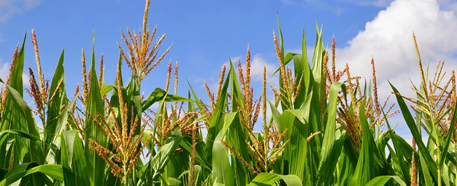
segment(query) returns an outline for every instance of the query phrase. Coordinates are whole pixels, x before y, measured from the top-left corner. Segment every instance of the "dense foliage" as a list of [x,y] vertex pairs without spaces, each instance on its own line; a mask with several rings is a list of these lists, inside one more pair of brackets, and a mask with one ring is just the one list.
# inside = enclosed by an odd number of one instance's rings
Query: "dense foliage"
[[[0,95],[0,185],[227,185],[438,185],[455,185],[457,181],[457,163],[455,154],[457,142],[455,133],[456,107],[455,76],[453,71],[448,81],[442,71],[444,64],[440,62],[432,80],[428,79],[428,71],[423,69],[417,44],[416,49],[421,75],[421,83],[413,87],[418,97],[403,97],[395,87],[391,85],[399,110],[394,112],[392,106],[381,105],[378,100],[374,60],[372,60],[373,80],[366,82],[359,77],[352,77],[348,66],[341,71],[335,71],[335,46],[333,41],[331,56],[322,43],[322,32],[318,29],[312,61],[308,61],[305,38],[303,34],[302,54],[291,53],[285,54],[282,33],[279,27],[279,41],[273,32],[273,39],[280,67],[277,71],[279,89],[271,88],[274,98],[267,98],[266,71],[264,67],[263,84],[260,98],[256,99],[250,83],[250,52],[248,47],[244,68],[239,61],[237,68],[231,63],[222,69],[218,89],[214,93],[207,87],[209,104],[202,102],[189,83],[189,95],[176,96],[178,69],[175,64],[174,94],[169,93],[169,84],[173,68],[169,62],[166,89],[157,88],[145,98],[140,94],[142,81],[167,54],[169,48],[162,54],[157,53],[164,36],[153,42],[156,28],[150,34],[147,24],[149,1],[147,1],[142,31],[132,33],[129,29],[126,35],[122,33],[126,48],[121,46],[116,78],[113,85],[105,85],[102,59],[97,74],[94,50],[87,71],[84,50],[82,55],[83,83],[80,91],[78,86],[72,98],[67,95],[64,68],[64,51],[61,56],[52,79],[48,82],[41,71],[37,40],[33,31],[32,36],[37,62],[38,76],[29,68],[30,88],[25,88],[36,104],[30,107],[24,100],[23,78],[25,38],[21,47],[16,49],[8,80],[0,80],[3,86]],[[393,131],[388,118],[400,112],[413,136],[413,142],[408,142]],[[124,62],[131,68],[131,81],[125,82],[122,77],[121,66]],[[146,162],[139,158],[142,152],[149,157]],[[254,125],[262,125],[261,133],[254,130]],[[156,110],[151,109],[153,104],[159,105]],[[267,119],[267,108],[272,115]]]

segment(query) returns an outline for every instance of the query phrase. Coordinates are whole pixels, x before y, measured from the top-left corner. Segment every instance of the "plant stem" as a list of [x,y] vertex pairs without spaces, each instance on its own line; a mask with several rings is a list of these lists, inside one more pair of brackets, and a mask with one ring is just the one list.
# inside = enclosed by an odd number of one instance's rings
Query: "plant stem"
[[[437,156],[436,154],[437,160],[436,159],[437,165],[438,182],[438,186],[441,186],[442,184],[441,172],[441,168],[439,164],[440,160],[441,161],[440,142],[438,131],[438,127],[439,126],[435,125],[436,128],[434,129],[435,135],[436,144],[437,148]],[[432,117],[432,124],[436,124],[435,123],[433,116]]]

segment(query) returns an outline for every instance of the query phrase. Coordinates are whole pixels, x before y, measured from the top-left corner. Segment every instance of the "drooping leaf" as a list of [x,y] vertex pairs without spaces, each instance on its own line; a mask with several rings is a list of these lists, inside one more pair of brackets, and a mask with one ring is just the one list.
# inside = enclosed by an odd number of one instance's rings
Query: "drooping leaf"
[[272,185],[276,182],[280,180],[283,180],[286,184],[288,186],[301,186],[302,184],[298,176],[294,175],[282,175],[271,173],[262,173],[258,175],[257,175],[248,186],[268,186]]
[[148,109],[151,105],[163,99],[168,102],[174,102],[181,101],[194,102],[193,100],[175,95],[171,95],[166,93],[163,89],[157,88],[145,99],[145,100],[141,102],[143,112]]
[[[46,175],[58,180],[63,181],[62,165],[50,164],[42,165],[32,164],[28,164],[28,163],[20,166],[16,166],[9,172],[13,172],[12,173],[8,173],[0,183],[0,186],[2,186],[9,185],[22,178],[29,175],[36,173],[41,173],[46,174]],[[22,168],[26,167],[26,169],[25,170]]]
[[[15,130],[19,130],[28,133],[33,136],[40,136],[38,129],[35,122],[33,118],[32,112],[25,101],[22,98],[19,92],[17,92],[14,88],[10,86],[5,84],[7,88],[8,92],[5,105],[5,109],[12,111],[6,114],[5,110],[2,121],[2,126],[0,130],[6,130],[10,129]],[[22,141],[22,139],[16,139],[18,143],[18,147],[22,147],[21,156],[18,157],[21,161],[26,162],[33,162],[42,163],[44,159],[43,160],[42,148],[42,144],[37,142],[36,140],[26,141]],[[23,151],[28,151],[28,157],[23,157],[27,153]],[[9,122],[18,123],[15,125],[11,125],[13,124]],[[4,83],[2,79],[0,79],[0,83]],[[10,120],[4,118],[6,118],[12,119]],[[9,124],[11,126],[5,126]],[[20,149],[16,149],[20,152]],[[22,159],[26,158],[27,160]]]
[[406,186],[406,184],[400,177],[396,176],[378,176],[371,180],[365,185],[368,186],[376,186],[385,185],[388,181],[392,179],[396,181],[399,185],[404,186]]

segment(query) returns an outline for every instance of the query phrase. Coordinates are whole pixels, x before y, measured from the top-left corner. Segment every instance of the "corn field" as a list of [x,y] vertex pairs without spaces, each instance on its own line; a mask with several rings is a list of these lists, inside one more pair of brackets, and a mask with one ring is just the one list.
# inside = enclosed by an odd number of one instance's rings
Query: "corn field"
[[[421,76],[421,84],[411,85],[417,97],[405,97],[391,83],[391,100],[378,100],[375,62],[372,58],[373,79],[364,80],[360,77],[350,75],[349,64],[342,70],[335,70],[335,38],[330,51],[325,50],[322,40],[322,31],[316,26],[316,39],[312,60],[308,61],[306,42],[303,34],[301,54],[284,52],[284,43],[280,26],[277,35],[273,32],[272,45],[276,50],[279,66],[276,71],[279,88],[268,86],[266,68],[263,69],[263,85],[261,90],[251,88],[250,50],[248,46],[244,68],[239,61],[222,67],[217,90],[212,90],[205,84],[208,95],[197,95],[189,82],[179,86],[189,90],[187,95],[177,95],[178,83],[178,64],[168,64],[166,88],[157,88],[146,96],[142,95],[142,81],[164,58],[171,48],[158,52],[165,35],[156,36],[156,27],[149,31],[147,19],[150,1],[146,0],[142,30],[121,32],[124,43],[119,44],[119,57],[116,76],[113,85],[105,84],[102,59],[96,60],[93,47],[89,58],[82,50],[82,85],[77,85],[75,92],[67,93],[65,84],[64,55],[62,51],[52,79],[46,79],[42,73],[37,38],[33,30],[31,36],[38,72],[24,68],[24,46],[29,38],[25,37],[21,47],[17,47],[14,53],[8,78],[0,81],[0,185],[94,185],[146,185],[199,185],[251,186],[282,185],[293,186],[306,185],[457,185],[457,136],[455,132],[457,95],[454,70],[450,75],[443,70],[444,62],[439,62],[432,80],[429,75],[429,66],[423,66],[414,33],[414,42]],[[413,141],[407,141],[395,132],[389,120],[394,115],[403,118],[402,122],[407,125],[413,137]],[[30,75],[30,87],[24,88],[22,75],[25,69]],[[28,94],[35,104],[28,105],[24,98]],[[121,66],[127,64],[131,72],[121,72]],[[128,82],[123,79],[123,73],[132,74]],[[255,125],[261,125],[261,131],[254,131]],[[267,98],[267,91],[275,96]],[[254,98],[254,91],[261,96]],[[153,110],[152,104],[159,105]]]

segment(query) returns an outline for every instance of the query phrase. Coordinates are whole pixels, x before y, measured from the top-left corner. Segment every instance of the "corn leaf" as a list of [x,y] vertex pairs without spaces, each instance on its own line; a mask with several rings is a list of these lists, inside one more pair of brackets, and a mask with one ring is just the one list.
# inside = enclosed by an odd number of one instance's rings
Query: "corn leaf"
[[316,31],[317,33],[315,47],[313,57],[312,68],[312,72],[314,80],[313,86],[315,95],[316,95],[320,98],[324,92],[325,90],[321,87],[323,87],[322,84],[325,83],[326,79],[323,79],[323,64],[322,66],[324,56],[326,52],[322,41],[322,28],[321,28],[320,32],[316,21]]
[[[395,173],[401,178],[406,181],[407,184],[410,184],[410,166],[407,164],[408,160],[411,160],[411,155],[414,150],[406,141],[395,133],[394,133],[386,116],[384,112],[385,111],[382,111],[389,131],[388,133],[392,142],[394,149],[392,149],[389,145],[388,147],[391,153],[392,158],[392,162]],[[403,160],[406,158],[406,161]]]
[[343,91],[343,95],[346,95],[346,87],[343,83],[335,82],[330,89],[330,96],[328,109],[327,122],[325,129],[323,144],[321,154],[321,160],[319,164],[319,170],[318,181],[319,183],[332,182],[333,180],[331,179],[332,175],[328,173],[333,171],[340,155],[342,146],[343,146],[344,138],[340,139],[335,139],[336,122],[337,102],[339,90],[342,89]]
[[147,110],[151,105],[163,99],[165,100],[163,101],[172,102],[181,101],[194,102],[193,100],[186,98],[174,95],[168,94],[163,89],[157,88],[156,88],[145,100],[141,102],[143,112]]
[[35,136],[26,132],[17,130],[5,130],[0,132],[0,144],[3,144],[7,138],[9,134],[17,135],[18,136],[32,140],[36,141],[41,143],[41,139],[37,136]]
[[362,147],[360,151],[360,155],[355,172],[355,175],[352,180],[352,185],[364,185],[368,183],[371,179],[375,177],[378,172],[378,165],[375,164],[377,154],[378,156],[376,145],[374,141],[373,137],[368,125],[365,115],[365,101],[363,101],[359,109],[361,123],[363,136],[362,137]]
[[235,179],[233,170],[230,165],[229,160],[228,149],[222,144],[222,140],[225,139],[226,133],[228,129],[233,122],[237,114],[236,112],[225,115],[223,122],[223,126],[214,140],[212,151],[213,156],[212,157],[212,176],[213,182],[223,184],[226,186],[235,186]]
[[86,111],[86,115],[85,138],[84,142],[87,146],[85,152],[87,161],[88,159],[89,173],[92,185],[104,185],[105,179],[105,172],[106,162],[92,150],[87,147],[89,143],[88,138],[93,140],[102,146],[107,147],[108,145],[108,139],[106,135],[102,129],[97,125],[93,119],[99,120],[98,113],[104,118],[104,107],[101,96],[97,78],[97,75],[95,71],[95,52],[93,46],[92,51],[92,62],[90,74],[91,75],[89,93],[87,100]]
[[[208,132],[206,140],[205,153],[207,161],[208,160],[213,160],[212,156],[213,150],[212,150],[215,139],[222,127],[221,123],[223,122],[224,116],[223,111],[225,107],[225,104],[227,100],[227,96],[226,96],[230,79],[230,75],[229,77],[228,75],[222,87],[219,99],[217,100],[215,108],[209,125]],[[234,73],[233,65],[232,64],[229,73]],[[202,105],[198,105],[200,110],[203,110]],[[198,103],[199,102],[196,96],[195,99]]]
[[[60,134],[62,131],[67,130],[67,123],[68,113],[72,107],[68,107],[68,104],[65,110],[61,108],[67,104],[67,98],[65,86],[64,68],[63,64],[64,60],[64,51],[62,51],[60,58],[53,77],[50,89],[50,94],[54,95],[53,99],[49,101],[48,105],[46,126],[44,132],[45,143],[48,144],[45,153],[47,154],[46,161],[47,163],[52,164],[57,163],[55,156],[59,154],[60,142],[61,140],[54,134]],[[57,86],[61,83],[60,87]]]
[[49,164],[43,165],[38,166],[37,164],[33,163],[27,163],[20,166],[15,166],[10,172],[12,173],[8,173],[0,183],[0,186],[2,186],[9,185],[26,176],[36,173],[41,173],[46,174],[46,175],[58,180],[63,181],[62,166],[62,165]]
[[161,173],[162,173],[170,158],[178,147],[181,142],[182,138],[183,137],[175,137],[171,139],[164,145],[162,147],[155,156],[150,159],[150,169],[151,167],[153,173],[152,176],[153,180],[156,180]]
[[262,173],[258,175],[257,175],[248,186],[267,186],[272,185],[278,181],[283,180],[286,184],[288,186],[301,186],[302,184],[298,176],[294,175],[282,175],[271,173]]
[[396,181],[399,185],[404,186],[406,186],[406,184],[400,177],[396,176],[379,176],[369,181],[366,185],[367,186],[374,186],[385,185],[388,181],[392,179]]
[[[28,133],[33,136],[40,136],[37,127],[33,118],[32,112],[25,101],[21,97],[20,93],[10,86],[5,84],[7,88],[8,92],[5,105],[4,115],[3,115],[1,131],[10,129],[15,130],[20,130],[24,132]],[[17,149],[21,154],[20,156],[18,152],[15,156],[20,157],[16,160],[20,160],[23,162],[34,162],[43,163],[42,144],[38,143],[34,140],[30,141],[24,141],[21,139],[16,138],[17,144],[16,142],[17,147],[22,147],[20,151]],[[16,122],[20,125],[14,125],[8,122]],[[25,153],[29,155],[28,157],[24,157]],[[0,83],[4,83],[2,79],[0,79]],[[12,120],[5,119],[10,117]],[[29,153],[24,152],[28,151]]]
[[420,134],[418,130],[415,122],[405,102],[401,96],[399,94],[398,90],[389,82],[390,85],[396,95],[397,101],[398,104],[400,108],[405,121],[409,128],[415,140],[418,147],[419,151],[423,158],[424,162],[421,161],[421,163],[426,163],[427,166],[430,172],[431,176],[434,180],[438,180],[437,169],[437,168],[432,158],[422,140],[422,136]]
[[61,149],[62,165],[63,177],[66,185],[70,186],[75,185],[73,186],[84,185],[90,185],[89,174],[87,162],[86,158],[84,154],[84,149],[82,141],[79,136],[78,131],[65,131],[61,133]]
[[[451,142],[452,136],[453,133],[451,132],[451,133],[447,135],[445,139],[445,143],[444,147],[442,151],[441,158],[438,164],[439,167],[443,167],[444,160],[447,159],[444,157],[448,157],[445,155],[449,154],[448,150]],[[455,104],[454,105],[454,109],[452,119],[449,130],[448,131],[454,131],[456,121],[457,117],[457,103]],[[453,158],[452,156],[449,157]],[[454,164],[455,166],[455,163]]]

